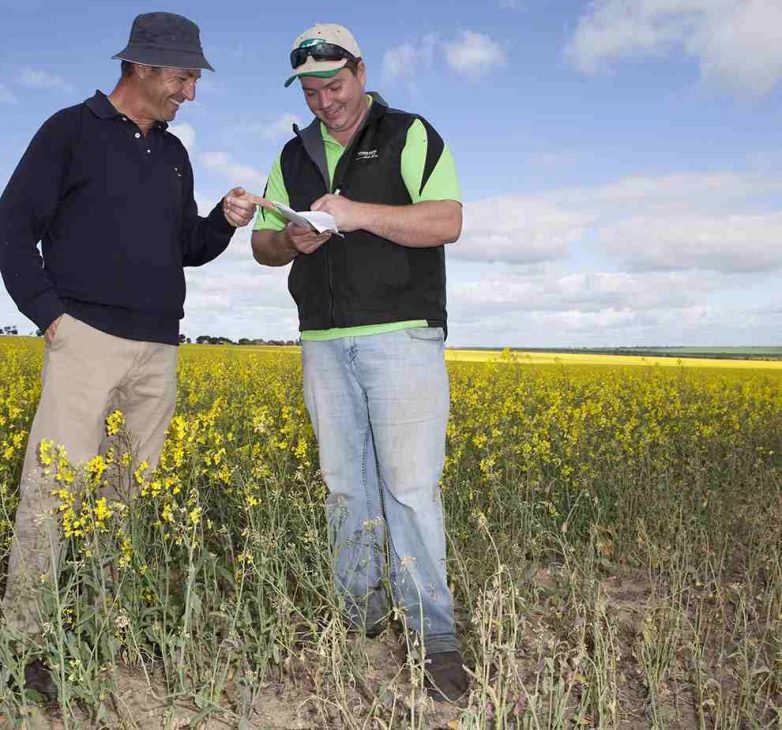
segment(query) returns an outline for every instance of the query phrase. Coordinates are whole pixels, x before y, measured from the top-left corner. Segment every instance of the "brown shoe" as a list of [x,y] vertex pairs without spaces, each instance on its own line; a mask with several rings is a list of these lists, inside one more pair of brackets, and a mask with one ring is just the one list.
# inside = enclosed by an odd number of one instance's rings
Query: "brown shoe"
[[25,667],[24,673],[25,677],[25,682],[24,689],[33,691],[44,697],[49,703],[55,703],[58,698],[58,690],[50,671],[40,659],[36,659]]
[[434,699],[440,701],[446,700],[453,702],[461,698],[467,691],[469,687],[469,679],[463,665],[463,661],[459,651],[448,651],[427,654],[424,668],[425,674],[424,683],[427,693]]
[[386,620],[381,620],[370,625],[365,629],[364,633],[367,638],[372,639],[376,638],[382,634],[385,630],[387,626]]

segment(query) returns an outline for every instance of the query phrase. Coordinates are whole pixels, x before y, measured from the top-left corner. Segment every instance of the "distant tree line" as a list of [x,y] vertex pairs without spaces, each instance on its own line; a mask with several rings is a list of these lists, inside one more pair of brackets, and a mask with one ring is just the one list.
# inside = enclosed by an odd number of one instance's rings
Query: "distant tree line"
[[[195,339],[195,344],[203,344],[222,345],[226,344],[241,345],[293,346],[301,344],[299,340],[266,340],[261,338],[253,339],[243,337],[235,341],[228,337],[220,336],[199,335]],[[181,333],[178,341],[183,344],[192,342],[191,338]]]
[[[225,344],[248,345],[292,346],[300,345],[300,339],[292,340],[266,340],[261,338],[253,339],[243,337],[235,341],[230,338],[222,336],[201,335],[195,338],[195,344],[213,344],[220,345]],[[0,328],[0,335],[18,335],[19,331],[17,325],[7,325]],[[183,344],[189,344],[193,341],[184,334],[179,334],[179,342]],[[34,336],[41,337],[44,333],[39,329],[34,332]]]

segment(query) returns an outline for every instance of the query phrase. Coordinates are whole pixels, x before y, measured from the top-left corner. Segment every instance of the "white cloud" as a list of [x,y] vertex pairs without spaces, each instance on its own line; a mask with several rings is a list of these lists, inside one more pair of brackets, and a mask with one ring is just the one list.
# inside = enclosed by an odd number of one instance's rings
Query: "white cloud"
[[413,43],[405,43],[385,51],[383,58],[382,75],[386,78],[414,78],[419,67],[419,49]]
[[546,271],[529,274],[522,269],[490,267],[463,280],[464,265],[452,266],[448,297],[453,347],[468,343],[501,346],[511,344],[522,347],[651,345],[656,344],[757,344],[777,341],[775,333],[782,322],[782,310],[777,299],[767,293],[759,305],[741,300],[734,305],[730,294],[765,282],[754,274],[737,276],[698,271],[681,273],[573,272],[569,263]]
[[67,92],[72,92],[76,89],[73,85],[60,76],[48,72],[43,70],[28,67],[23,69],[17,79],[17,83],[24,88],[62,91]]
[[294,114],[290,113],[283,113],[280,117],[261,128],[261,135],[264,139],[273,140],[283,139],[291,137],[293,133],[292,128],[294,124],[298,125],[302,124],[301,118]]
[[734,272],[782,269],[782,213],[777,202],[782,189],[782,178],[738,173],[705,174],[697,173],[660,176],[632,176],[595,188],[564,189],[534,196],[513,195],[466,204],[463,237],[449,251],[450,257],[474,261],[498,261],[513,264],[532,264],[566,258],[581,250],[597,256],[607,255],[612,261],[631,270],[681,270],[698,269]]
[[591,217],[584,213],[559,207],[556,203],[538,198],[528,198],[521,196],[509,196],[465,204],[463,233],[458,244],[449,250],[449,254],[462,259],[477,261],[501,261],[519,264],[530,264],[562,258],[567,255],[569,245],[583,236]]
[[707,305],[698,304],[685,308],[666,308],[648,312],[629,309],[618,310],[610,308],[593,311],[583,311],[576,309],[559,312],[535,312],[530,321],[538,332],[554,332],[561,343],[577,341],[591,345],[609,344],[613,345],[666,344],[673,342],[685,342],[692,345],[691,333],[683,336],[688,339],[681,340],[682,333],[690,333],[698,328],[705,328],[719,326],[720,321],[724,322],[721,309]]
[[187,150],[190,155],[192,155],[195,148],[196,140],[196,133],[194,128],[188,123],[180,123],[168,126],[168,131],[178,137]]
[[483,274],[474,276],[469,280],[453,282],[450,288],[450,300],[456,313],[471,312],[480,319],[503,313],[510,319],[535,313],[564,312],[577,312],[583,315],[596,315],[602,312],[620,312],[641,313],[655,310],[686,309],[695,306],[706,296],[724,283],[724,279],[714,274],[695,272],[683,274],[677,273],[573,272],[553,270],[530,274],[518,269],[498,269],[494,267]]
[[417,42],[408,42],[384,51],[382,67],[382,76],[386,79],[405,79],[412,82],[422,71],[431,67],[439,40],[437,34],[428,34]]
[[451,39],[443,38],[436,34],[427,34],[417,41],[409,41],[386,50],[383,57],[382,74],[386,80],[404,80],[411,83],[424,71],[432,67],[434,60],[439,54],[443,55],[448,66],[459,74],[474,78],[478,78],[487,73],[494,67],[504,65],[505,61],[505,52],[502,45],[488,36],[471,30],[464,30]]
[[[189,155],[205,170],[211,173],[215,173],[229,181],[233,185],[240,185],[250,190],[255,191],[261,189],[265,182],[266,174],[251,166],[236,161],[227,152],[196,152],[197,140],[197,134],[194,128],[188,123],[180,123],[169,126],[168,131],[178,137],[187,150]],[[203,198],[197,190],[195,195],[199,210],[203,214],[209,213],[214,203]],[[197,181],[200,187],[214,187],[204,175],[199,175]]]
[[0,80],[0,103],[16,103],[17,99],[9,87]]
[[445,57],[450,67],[459,73],[476,78],[488,73],[491,69],[505,63],[505,52],[501,45],[486,35],[472,31],[466,30],[459,33],[456,39],[450,41],[445,44]]
[[263,186],[266,178],[266,174],[250,166],[238,162],[225,152],[205,152],[198,156],[199,162],[210,171],[215,172],[230,180],[232,185],[240,185],[253,190]]
[[200,334],[221,335],[237,339],[241,337],[273,339],[294,339],[299,336],[296,309],[287,290],[287,268],[261,266],[254,262],[250,250],[248,228],[238,230],[225,254],[205,267],[186,269],[188,293],[182,330],[193,339]]
[[633,205],[642,205],[646,208],[673,207],[678,205],[685,209],[690,209],[694,203],[698,206],[723,211],[727,202],[733,205],[744,200],[782,191],[782,178],[765,175],[742,173],[700,173],[696,172],[661,175],[638,175],[625,177],[597,188],[568,190],[553,194],[570,204]]
[[566,51],[567,58],[581,71],[591,73],[608,63],[634,57],[660,57],[674,52],[682,53],[698,61],[703,77],[736,88],[749,90],[756,93],[767,93],[782,80],[782,45],[779,41],[779,29],[782,25],[782,4],[777,0],[622,0],[593,0],[579,21],[573,37]]
[[673,270],[691,268],[732,272],[763,271],[782,268],[782,212],[755,214],[700,215],[696,212],[691,214],[633,217],[601,230],[600,237],[605,249],[619,259],[626,265],[636,269],[669,269]]

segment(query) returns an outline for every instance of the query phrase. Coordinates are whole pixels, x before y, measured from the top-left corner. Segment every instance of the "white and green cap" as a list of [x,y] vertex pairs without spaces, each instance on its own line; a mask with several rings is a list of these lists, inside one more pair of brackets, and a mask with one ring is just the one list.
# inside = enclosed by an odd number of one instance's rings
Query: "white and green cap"
[[361,56],[361,51],[352,33],[342,25],[330,23],[322,23],[313,26],[298,36],[293,43],[290,58],[291,66],[294,72],[285,83],[286,88],[299,76],[309,76],[330,77],[339,72],[350,60],[357,61]]

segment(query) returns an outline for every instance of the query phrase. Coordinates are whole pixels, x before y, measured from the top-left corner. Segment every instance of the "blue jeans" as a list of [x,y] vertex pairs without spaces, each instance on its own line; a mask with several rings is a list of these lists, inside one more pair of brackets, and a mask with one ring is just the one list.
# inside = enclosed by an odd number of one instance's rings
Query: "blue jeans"
[[422,327],[388,333],[323,341],[302,341],[305,400],[319,444],[321,472],[329,491],[326,508],[337,588],[345,596],[350,623],[370,627],[388,614],[388,599],[383,580],[387,572],[396,605],[405,611],[409,626],[420,635],[428,653],[457,650],[452,598],[447,584],[445,539],[439,481],[444,464],[449,398],[442,329]]

